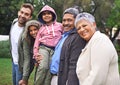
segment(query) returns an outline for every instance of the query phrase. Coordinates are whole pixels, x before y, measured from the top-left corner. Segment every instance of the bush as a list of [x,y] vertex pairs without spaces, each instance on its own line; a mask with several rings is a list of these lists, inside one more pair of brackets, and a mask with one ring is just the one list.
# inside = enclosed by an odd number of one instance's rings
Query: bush
[[119,64],[120,62],[120,45],[118,44],[116,44],[115,47],[117,51],[119,58]]
[[10,49],[9,40],[5,41],[0,41],[0,58],[10,58]]

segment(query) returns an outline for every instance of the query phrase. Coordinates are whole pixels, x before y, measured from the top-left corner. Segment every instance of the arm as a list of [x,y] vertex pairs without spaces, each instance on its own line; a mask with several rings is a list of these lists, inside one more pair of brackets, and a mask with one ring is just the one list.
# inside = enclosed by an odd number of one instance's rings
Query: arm
[[39,48],[40,40],[39,42],[40,36],[40,30],[39,30],[36,37],[34,44],[33,50],[33,54],[34,58],[36,57],[39,52]]
[[31,52],[30,54],[31,49],[29,45],[25,39],[23,41],[23,57],[24,55],[23,59],[24,57],[23,62],[23,76],[22,80],[28,81],[28,79],[30,75],[30,67],[31,63],[30,65],[31,56]]
[[[73,38],[72,43],[70,47],[71,51],[70,49],[70,54],[69,63],[72,64],[74,64],[74,69],[76,69],[76,64],[79,56],[82,50],[85,46],[86,42],[81,38],[80,39],[79,35],[77,35]],[[70,69],[70,64],[69,66]]]
[[[73,82],[75,83],[73,84],[77,84],[75,85],[79,84],[79,81],[77,77],[76,70],[76,65],[77,61],[82,49],[83,49],[86,43],[84,40],[79,37],[79,36],[80,35],[76,36],[75,36],[73,41],[72,39],[72,43],[70,47],[71,50],[70,51],[69,64],[68,63],[69,67],[68,78],[68,84],[72,83]],[[71,77],[72,75],[72,79]]]

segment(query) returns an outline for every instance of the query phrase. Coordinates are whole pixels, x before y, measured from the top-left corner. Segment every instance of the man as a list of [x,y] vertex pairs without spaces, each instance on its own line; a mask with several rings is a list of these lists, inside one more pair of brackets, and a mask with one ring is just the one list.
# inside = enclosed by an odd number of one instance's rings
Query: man
[[[18,12],[18,17],[16,20],[15,18],[11,26],[10,35],[10,48],[12,56],[12,71],[13,85],[18,85],[18,84],[21,79],[21,83],[25,83],[23,84],[27,85],[27,80],[29,75],[23,75],[26,73],[23,73],[27,71],[24,69],[28,68],[23,66],[26,66],[25,63],[21,65],[20,64],[21,57],[19,57],[19,54],[18,49],[20,45],[19,46],[19,41],[21,36],[24,29],[25,23],[32,18],[32,14],[34,9],[32,5],[28,3],[24,3],[26,4],[23,4]],[[24,68],[21,72],[19,69],[19,68]],[[28,64],[27,62],[26,64]]]
[[[65,10],[63,14],[62,25],[63,23],[63,28],[64,32],[61,39],[57,45],[55,49],[55,51],[52,57],[51,65],[50,66],[50,70],[53,75],[51,83],[51,85],[79,85],[79,83],[76,73],[76,66],[77,60],[81,52],[82,48],[84,48],[85,44],[85,41],[78,36],[80,35],[78,35],[76,30],[74,26],[74,23],[76,16],[79,12],[76,8],[69,8]],[[57,77],[58,78],[58,82],[57,79]],[[58,77],[57,76],[58,74]]]

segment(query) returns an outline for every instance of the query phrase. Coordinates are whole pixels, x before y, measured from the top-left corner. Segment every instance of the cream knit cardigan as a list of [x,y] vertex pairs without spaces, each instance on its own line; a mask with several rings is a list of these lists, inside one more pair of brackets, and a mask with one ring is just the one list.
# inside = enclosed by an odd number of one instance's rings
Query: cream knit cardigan
[[118,56],[114,47],[112,43],[107,36],[103,34],[98,31],[97,31],[92,37],[91,39],[86,46],[82,51],[82,52],[79,57],[77,64],[77,66],[76,70],[77,74],[80,84],[81,85],[120,85],[120,80],[118,68]]

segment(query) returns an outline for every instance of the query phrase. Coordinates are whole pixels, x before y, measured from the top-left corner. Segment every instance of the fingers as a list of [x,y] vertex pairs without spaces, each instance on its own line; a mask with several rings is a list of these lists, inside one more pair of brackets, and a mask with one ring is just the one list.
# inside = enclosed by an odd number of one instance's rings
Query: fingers
[[19,83],[19,85],[28,85],[28,82],[23,80],[20,80]]
[[35,59],[37,63],[41,63],[40,62],[43,58],[44,57],[40,54],[38,55],[37,55]]

